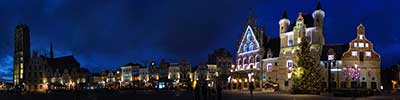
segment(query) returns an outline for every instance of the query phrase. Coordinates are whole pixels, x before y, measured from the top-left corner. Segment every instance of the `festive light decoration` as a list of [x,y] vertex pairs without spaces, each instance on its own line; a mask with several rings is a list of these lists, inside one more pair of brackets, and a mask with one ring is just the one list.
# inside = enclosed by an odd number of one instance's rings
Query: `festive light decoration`
[[360,80],[360,71],[361,69],[356,65],[354,66],[350,66],[346,68],[343,68],[343,74],[345,78],[343,79],[350,80],[348,79],[355,80]]

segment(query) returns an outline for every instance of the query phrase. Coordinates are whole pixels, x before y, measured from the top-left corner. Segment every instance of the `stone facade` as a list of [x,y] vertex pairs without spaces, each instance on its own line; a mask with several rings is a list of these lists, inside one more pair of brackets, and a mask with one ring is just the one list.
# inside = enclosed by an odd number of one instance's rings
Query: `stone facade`
[[21,25],[17,25],[15,30],[14,37],[14,56],[13,65],[14,71],[13,80],[14,86],[22,86],[24,81],[24,77],[26,77],[26,75],[27,74],[23,73],[27,71],[23,68],[29,66],[31,54],[30,47],[30,31],[28,26],[24,24],[19,24]]
[[[285,11],[282,17],[279,21],[279,38],[271,38],[264,35],[263,28],[257,28],[255,21],[250,13],[245,30],[241,37],[237,51],[236,62],[235,67],[232,67],[232,79],[229,81],[232,89],[237,89],[246,90],[248,86],[249,81],[254,81],[256,88],[261,88],[269,83],[278,84],[279,90],[290,91],[294,82],[291,80],[292,70],[296,62],[294,58],[297,50],[300,50],[298,45],[301,41],[300,38],[304,36],[308,39],[311,45],[312,55],[316,56],[320,65],[322,68],[322,87],[327,88],[329,80],[332,88],[364,88],[377,89],[380,85],[380,57],[378,53],[374,51],[372,42],[366,39],[363,25],[359,25],[357,28],[357,38],[351,41],[349,45],[343,44],[325,44],[325,39],[323,33],[325,12],[323,10],[319,1],[316,10],[311,14],[303,13],[299,13],[297,19],[291,24]],[[328,80],[328,72],[331,72],[331,78]]]

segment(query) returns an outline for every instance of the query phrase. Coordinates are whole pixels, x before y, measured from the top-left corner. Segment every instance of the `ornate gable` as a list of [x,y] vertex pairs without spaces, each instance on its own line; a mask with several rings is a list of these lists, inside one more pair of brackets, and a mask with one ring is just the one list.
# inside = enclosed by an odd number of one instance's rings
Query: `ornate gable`
[[239,55],[242,54],[254,52],[259,51],[260,47],[260,46],[255,35],[253,30],[249,24],[246,29],[245,34],[243,34],[242,39],[240,43],[240,45],[238,49],[238,53]]
[[374,51],[372,42],[367,39],[365,35],[365,29],[363,25],[361,23],[357,28],[357,37],[354,39],[349,43],[349,47],[348,51],[347,51],[343,54],[343,58],[341,59],[352,60],[357,60],[361,61],[370,60],[380,60],[380,55],[376,52]]

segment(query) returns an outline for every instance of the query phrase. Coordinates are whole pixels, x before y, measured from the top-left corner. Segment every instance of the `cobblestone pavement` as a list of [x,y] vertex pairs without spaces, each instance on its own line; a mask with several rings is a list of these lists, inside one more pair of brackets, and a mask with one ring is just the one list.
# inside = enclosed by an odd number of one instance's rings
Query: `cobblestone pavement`
[[[108,91],[102,90],[100,91],[91,91],[69,92],[59,92],[47,94],[16,94],[0,93],[5,95],[0,95],[0,100],[195,100],[193,92],[186,92],[164,91],[134,91],[130,90],[120,91]],[[268,93],[256,91],[253,96],[253,100],[400,100],[400,95],[384,95],[365,97],[357,97],[359,98],[351,97],[334,97],[315,95],[293,95],[285,93]],[[246,91],[223,91],[222,100],[251,100],[250,92]],[[216,100],[216,97],[212,98],[210,95],[207,100]]]

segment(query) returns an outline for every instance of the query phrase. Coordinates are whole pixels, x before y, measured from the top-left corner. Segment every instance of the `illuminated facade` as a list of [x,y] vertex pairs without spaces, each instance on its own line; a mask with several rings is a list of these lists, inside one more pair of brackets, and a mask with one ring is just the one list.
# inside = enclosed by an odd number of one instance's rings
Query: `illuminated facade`
[[64,89],[69,90],[78,89],[82,89],[86,86],[88,74],[89,71],[87,69],[81,68],[79,62],[72,56],[66,56],[54,58],[53,50],[51,45],[50,52],[50,57],[43,55],[39,54],[37,51],[33,51],[32,59],[30,63],[30,66],[26,68],[26,73],[25,73],[27,78],[25,81],[26,83],[25,88],[29,91],[45,92],[47,90],[55,90]]
[[30,52],[30,31],[28,26],[23,24],[19,24],[21,25],[17,25],[15,30],[14,37],[14,57],[13,66],[14,70],[13,79],[14,86],[21,85],[19,86],[23,85],[26,74],[23,72],[27,72],[25,68],[29,66],[31,53]]
[[177,83],[179,83],[180,77],[180,68],[179,63],[170,63],[170,65],[168,69],[168,79],[172,81],[172,82],[176,84]]
[[[285,12],[279,21],[279,38],[271,38],[267,36],[264,36],[264,28],[258,28],[251,13],[250,14],[244,31],[239,42],[237,49],[236,64],[231,68],[232,74],[229,81],[232,89],[248,90],[249,81],[253,81],[257,91],[257,89],[269,84],[278,84],[279,90],[288,91],[292,88],[293,82],[291,79],[292,73],[292,69],[296,63],[295,58],[296,52],[300,49],[298,45],[301,41],[300,38],[304,36],[309,40],[311,46],[310,48],[314,56],[317,57],[319,63],[322,68],[322,89],[326,88],[329,81],[332,88],[362,88],[377,89],[380,85],[380,57],[378,53],[373,50],[373,43],[366,38],[364,26],[360,24],[357,28],[357,37],[348,44],[325,44],[325,39],[323,33],[325,12],[323,11],[320,1],[312,14],[303,13],[299,13],[296,20],[293,22],[290,21],[285,10]],[[331,78],[328,80],[328,72],[331,72]],[[332,69],[328,69],[329,65]]]
[[[261,82],[258,77],[260,77],[262,73],[261,66],[261,61],[264,56],[264,35],[265,29],[266,28],[257,26],[255,16],[254,18],[253,14],[252,10],[250,10],[249,15],[247,19],[247,24],[245,25],[245,29],[241,37],[241,39],[239,43],[236,58],[236,68],[232,69],[234,71],[231,76],[234,80],[243,80],[243,82],[244,83],[237,83],[233,84],[234,88],[241,89],[248,89],[248,81],[244,81],[245,80],[254,79],[256,84],[257,83],[261,83]],[[251,78],[247,77],[251,72],[252,74]],[[256,85],[260,88],[260,84]]]
[[[349,44],[349,49],[345,52],[344,52],[342,57],[343,61],[343,66],[344,66],[348,69],[343,69],[344,71],[343,72],[344,76],[348,75],[352,75],[352,77],[356,77],[358,78],[345,77],[343,78],[341,83],[346,87],[356,88],[357,87],[366,88],[377,89],[378,86],[381,86],[381,78],[380,74],[381,60],[380,55],[376,52],[374,51],[372,42],[370,41],[366,38],[365,27],[361,24],[357,27],[357,31],[356,38],[352,40]],[[355,68],[356,70],[360,70],[355,75],[350,73],[344,73],[348,70],[351,70],[351,68]]]
[[182,84],[179,84],[183,87],[189,87],[192,83],[193,80],[190,78],[192,77],[191,68],[192,68],[190,62],[187,60],[181,60],[183,61],[179,62],[180,72],[180,83]]
[[139,64],[137,64],[129,63],[121,67],[121,85],[125,86],[128,85],[138,84],[140,78],[139,75],[139,69],[141,65]]
[[219,78],[219,82],[224,86],[228,86],[228,79],[231,73],[231,68],[233,63],[232,60],[232,56],[228,50],[223,48],[219,48],[221,49],[214,50],[214,52],[210,54],[209,53],[208,60],[208,64],[216,65]]

